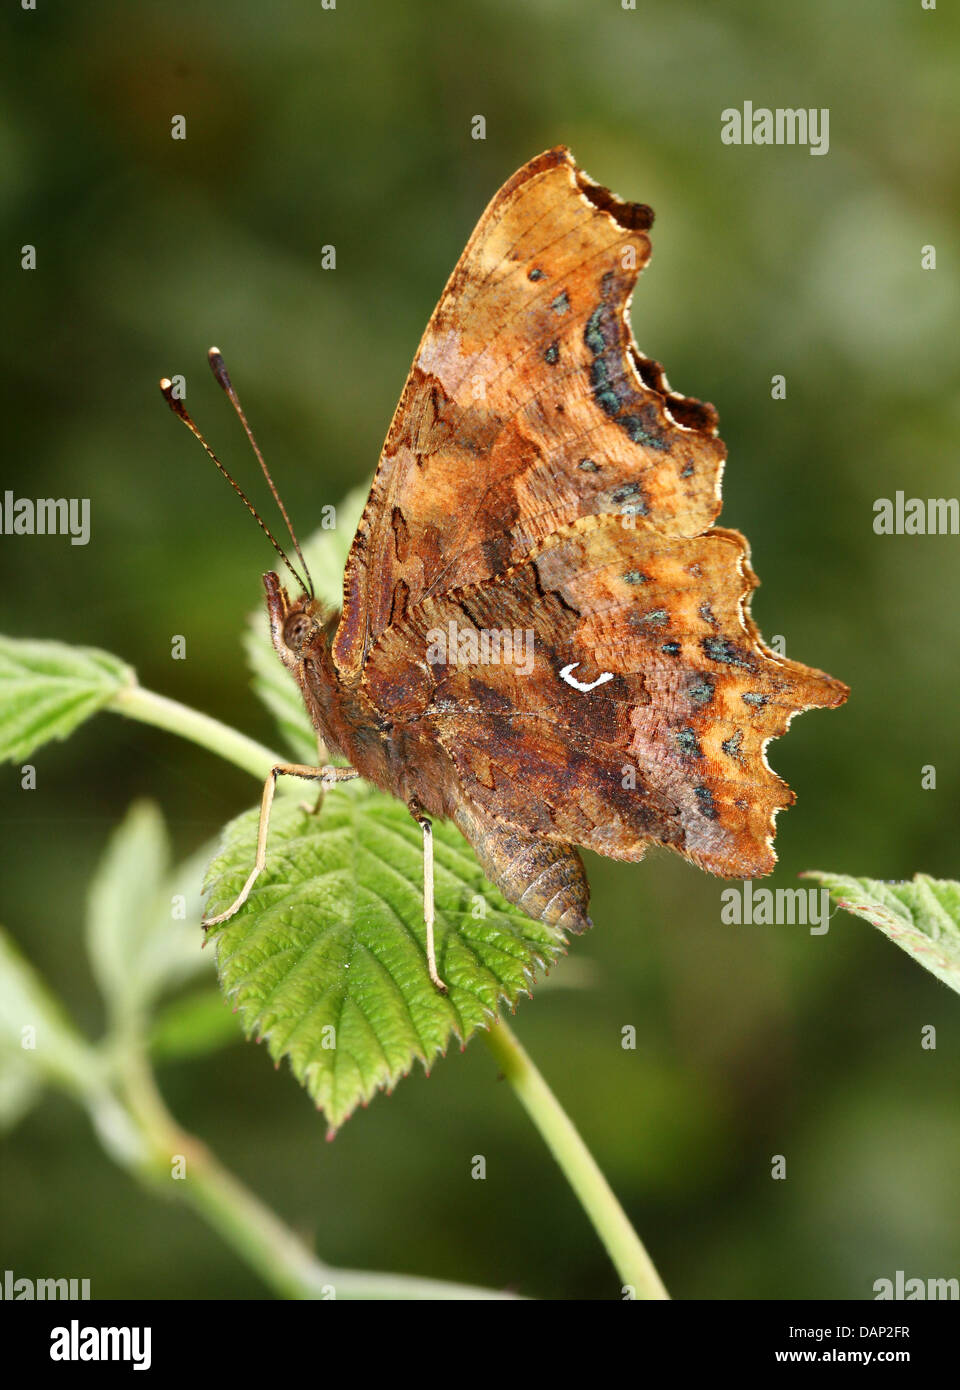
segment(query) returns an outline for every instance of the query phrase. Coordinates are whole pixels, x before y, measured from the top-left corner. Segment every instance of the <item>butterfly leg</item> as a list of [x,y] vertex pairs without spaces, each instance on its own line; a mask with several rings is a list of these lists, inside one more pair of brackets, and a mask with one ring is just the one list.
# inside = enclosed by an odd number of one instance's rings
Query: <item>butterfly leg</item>
[[[321,785],[315,803],[301,802],[300,806],[307,814],[319,815],[322,808],[326,787],[321,778]],[[328,765],[329,754],[325,743],[318,732],[317,737],[317,767],[322,768]]]
[[447,993],[447,986],[440,977],[437,968],[434,935],[434,876],[433,833],[432,822],[415,800],[407,803],[411,814],[420,826],[423,836],[424,894],[423,901],[428,971],[432,982],[443,993]]
[[321,782],[321,798],[326,788],[338,782],[356,779],[360,775],[355,769],[328,765],[317,767],[301,764],[280,764],[274,766],[265,781],[262,797],[255,864],[238,897],[225,911],[214,917],[204,917],[201,924],[205,927],[217,925],[229,919],[243,906],[265,865],[267,836],[271,809],[276,787],[277,778],[281,775],[291,776]]

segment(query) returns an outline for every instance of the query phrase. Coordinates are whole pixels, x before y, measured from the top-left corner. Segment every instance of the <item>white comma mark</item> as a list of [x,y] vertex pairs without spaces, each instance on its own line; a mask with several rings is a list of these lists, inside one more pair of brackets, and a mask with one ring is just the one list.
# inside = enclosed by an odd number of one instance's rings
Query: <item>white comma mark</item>
[[595,680],[590,683],[584,683],[569,674],[581,664],[577,662],[565,666],[560,672],[561,678],[570,686],[582,692],[589,692],[604,683],[614,678],[614,673],[604,672]]

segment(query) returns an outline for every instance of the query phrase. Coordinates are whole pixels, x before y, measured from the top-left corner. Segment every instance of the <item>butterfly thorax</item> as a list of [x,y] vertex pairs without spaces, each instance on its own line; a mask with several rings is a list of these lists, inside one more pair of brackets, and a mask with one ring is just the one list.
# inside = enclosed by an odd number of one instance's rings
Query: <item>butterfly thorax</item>
[[451,782],[449,761],[426,729],[403,719],[394,720],[368,698],[363,681],[346,682],[337,668],[331,651],[340,616],[306,594],[292,601],[274,573],[264,577],[273,646],[284,665],[295,677],[300,686],[308,715],[331,756],[342,756],[368,781],[404,801],[415,801],[431,814],[450,818],[456,803]]
[[[344,705],[343,695],[331,654],[331,643],[339,615],[331,612],[316,598],[304,593],[292,600],[274,572],[264,576],[268,614],[273,645],[282,663],[294,676],[300,686],[311,721],[331,754],[351,758],[358,750],[353,732],[357,728],[359,711]],[[362,742],[370,744],[370,752],[360,760],[367,764],[379,741],[377,728],[366,727]]]

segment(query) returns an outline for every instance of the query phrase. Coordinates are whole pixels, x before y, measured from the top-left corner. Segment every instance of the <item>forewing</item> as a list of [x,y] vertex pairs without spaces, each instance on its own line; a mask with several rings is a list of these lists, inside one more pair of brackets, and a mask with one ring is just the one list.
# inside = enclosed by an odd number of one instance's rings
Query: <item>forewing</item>
[[389,432],[346,569],[343,609],[333,655],[345,679],[356,678],[376,638],[423,598],[487,579],[528,556],[548,535],[580,517],[611,514],[641,516],[670,534],[693,537],[710,525],[720,510],[719,481],[725,453],[713,408],[671,391],[658,364],[643,357],[633,341],[626,315],[634,283],[650,256],[650,208],[621,201],[581,174],[568,150],[558,147],[529,162],[503,186],[482,216],[427,327]]

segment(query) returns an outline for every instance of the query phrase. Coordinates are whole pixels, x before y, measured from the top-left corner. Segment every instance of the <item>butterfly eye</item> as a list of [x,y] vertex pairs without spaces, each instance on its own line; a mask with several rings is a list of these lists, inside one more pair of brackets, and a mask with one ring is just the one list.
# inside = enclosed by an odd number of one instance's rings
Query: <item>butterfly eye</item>
[[284,624],[283,637],[285,644],[297,655],[312,635],[315,629],[315,624],[307,614],[301,611],[290,615]]

